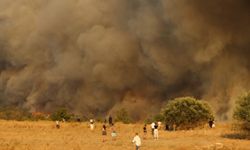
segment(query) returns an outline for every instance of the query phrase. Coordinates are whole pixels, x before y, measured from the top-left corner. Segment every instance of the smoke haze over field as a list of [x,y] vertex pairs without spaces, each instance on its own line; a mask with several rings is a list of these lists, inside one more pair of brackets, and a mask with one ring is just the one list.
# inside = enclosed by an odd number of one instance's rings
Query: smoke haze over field
[[0,0],[0,105],[18,106],[33,111],[52,111],[60,107],[66,107],[76,113],[83,113],[87,115],[102,115],[124,107],[138,120],[149,112],[155,112],[168,99],[181,96],[192,96],[210,101],[220,119],[226,119],[230,114],[234,102],[238,95],[250,89],[250,2],[246,0],[212,0],[206,1],[194,0],[61,0]]

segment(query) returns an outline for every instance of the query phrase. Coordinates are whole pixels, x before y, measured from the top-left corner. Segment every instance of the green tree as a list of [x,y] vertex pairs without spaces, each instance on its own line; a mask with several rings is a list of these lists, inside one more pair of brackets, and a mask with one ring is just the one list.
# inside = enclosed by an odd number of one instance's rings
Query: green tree
[[244,129],[249,130],[250,132],[250,92],[249,92],[245,94],[240,97],[239,98],[236,103],[236,105],[233,116],[234,118],[235,119],[241,122],[241,128]]
[[170,125],[171,126],[175,125],[177,129],[188,129],[197,127],[206,123],[210,120],[213,120],[214,118],[212,111],[210,107],[206,102],[190,97],[180,97],[182,98],[177,98],[168,102],[165,108],[164,107],[162,111],[165,119],[166,124]]

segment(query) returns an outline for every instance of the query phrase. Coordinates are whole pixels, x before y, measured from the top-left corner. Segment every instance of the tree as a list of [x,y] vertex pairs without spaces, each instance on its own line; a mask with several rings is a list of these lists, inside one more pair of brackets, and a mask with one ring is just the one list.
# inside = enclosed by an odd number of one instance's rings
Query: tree
[[206,102],[190,97],[180,97],[182,98],[177,98],[168,102],[166,106],[162,111],[165,119],[165,123],[171,126],[175,125],[177,129],[188,129],[197,127],[206,123],[210,120],[213,120],[214,118],[212,111],[210,107]]
[[241,122],[241,127],[242,129],[250,131],[250,92],[247,93],[238,98],[238,102],[237,100],[236,105],[233,116],[234,118],[235,119]]
[[61,108],[59,109],[51,115],[51,119],[55,121],[56,120],[62,121],[64,118],[67,122],[71,117],[72,115],[68,113],[67,109],[63,108]]

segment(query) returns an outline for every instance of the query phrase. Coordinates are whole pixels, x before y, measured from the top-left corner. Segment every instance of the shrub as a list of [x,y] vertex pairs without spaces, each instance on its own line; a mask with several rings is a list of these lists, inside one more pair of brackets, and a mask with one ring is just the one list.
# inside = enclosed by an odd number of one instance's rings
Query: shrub
[[240,97],[239,98],[237,102],[236,101],[236,105],[233,116],[234,118],[235,119],[241,122],[241,129],[247,130],[250,131],[250,92],[249,92],[245,94]]
[[180,97],[182,98],[177,98],[169,102],[163,110],[163,114],[165,119],[165,123],[171,126],[175,125],[177,129],[188,129],[197,127],[206,123],[210,120],[213,120],[214,118],[210,107],[206,102],[194,99],[195,98],[187,97]]
[[122,109],[116,112],[116,121],[120,122],[118,121],[125,123],[126,124],[131,123],[131,118],[129,116],[127,111],[125,110],[127,109],[122,108]]
[[66,122],[67,121],[71,119],[72,115],[68,113],[67,109],[63,108],[61,108],[56,111],[57,112],[52,113],[51,118],[51,119],[55,121],[56,120],[62,121],[64,118]]

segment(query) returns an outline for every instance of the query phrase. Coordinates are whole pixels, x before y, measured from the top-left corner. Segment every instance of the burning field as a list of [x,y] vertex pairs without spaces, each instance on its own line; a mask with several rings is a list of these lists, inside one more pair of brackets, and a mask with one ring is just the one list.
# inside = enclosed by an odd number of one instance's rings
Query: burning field
[[[139,136],[143,136],[142,129],[143,124],[121,124],[119,123],[115,124],[116,130],[118,135],[115,141],[111,140],[110,131],[109,128],[105,143],[102,141],[103,137],[101,134],[101,124],[98,123],[94,131],[90,131],[87,123],[62,123],[60,129],[55,129],[55,123],[47,121],[31,122],[1,121],[0,122],[0,150],[84,150],[89,149],[98,150],[96,149],[105,150],[129,150],[135,149],[132,140],[135,132],[139,132]],[[159,140],[153,140],[153,139],[150,133],[150,126],[147,127],[148,131],[147,138],[142,141],[142,150],[250,150],[249,144],[250,144],[249,140],[244,140],[232,131],[229,124],[219,124],[213,129],[206,128],[187,131],[170,131],[159,130]]]

